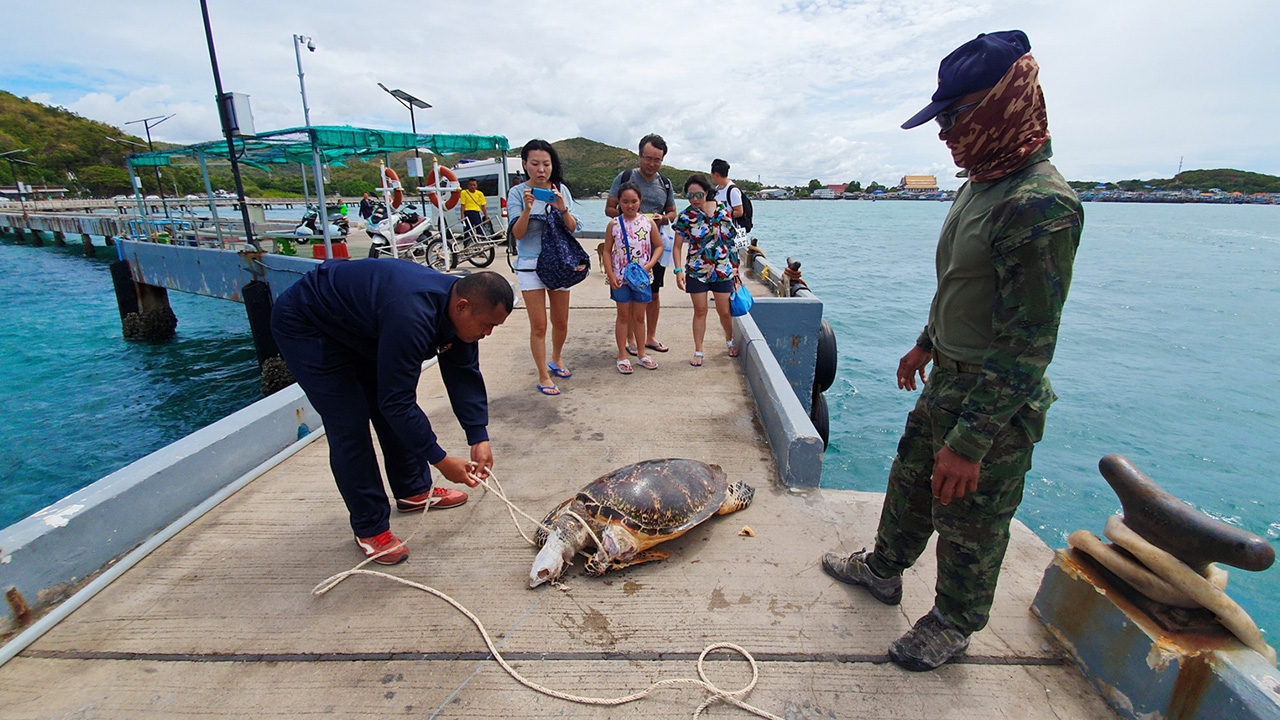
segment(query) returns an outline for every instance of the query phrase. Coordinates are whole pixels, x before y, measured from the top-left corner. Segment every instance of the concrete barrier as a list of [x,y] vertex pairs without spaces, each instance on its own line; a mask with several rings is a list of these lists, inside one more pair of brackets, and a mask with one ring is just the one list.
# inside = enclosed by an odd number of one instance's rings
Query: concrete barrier
[[824,445],[807,412],[798,399],[787,376],[774,354],[769,341],[749,314],[735,319],[735,341],[741,349],[744,373],[758,409],[782,482],[789,487],[818,487],[820,483]]
[[[144,457],[23,520],[0,531],[0,589],[16,592],[17,600],[35,610],[56,601],[86,577],[129,551],[234,480],[298,440],[301,424],[317,429],[321,420],[296,384]],[[13,625],[15,599],[11,599],[4,624]]]

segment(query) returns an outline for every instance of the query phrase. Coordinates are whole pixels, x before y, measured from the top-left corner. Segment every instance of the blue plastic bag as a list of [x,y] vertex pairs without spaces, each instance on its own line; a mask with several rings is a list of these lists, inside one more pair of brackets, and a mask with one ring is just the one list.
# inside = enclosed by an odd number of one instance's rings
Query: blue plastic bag
[[736,288],[730,295],[729,302],[730,312],[733,317],[740,317],[749,313],[754,304],[754,299],[748,289],[743,285],[739,284]]

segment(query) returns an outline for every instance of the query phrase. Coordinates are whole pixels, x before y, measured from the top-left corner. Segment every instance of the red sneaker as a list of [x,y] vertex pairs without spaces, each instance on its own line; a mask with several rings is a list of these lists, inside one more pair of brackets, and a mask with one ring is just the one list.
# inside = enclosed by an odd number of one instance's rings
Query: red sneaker
[[399,512],[404,513],[418,512],[424,510],[429,506],[435,509],[444,509],[463,505],[469,497],[465,492],[451,488],[435,487],[429,492],[402,499],[397,498],[396,505]]
[[356,542],[367,557],[379,556],[374,558],[375,563],[386,565],[393,565],[408,559],[409,552],[402,542],[389,529],[380,534],[369,538],[356,538]]

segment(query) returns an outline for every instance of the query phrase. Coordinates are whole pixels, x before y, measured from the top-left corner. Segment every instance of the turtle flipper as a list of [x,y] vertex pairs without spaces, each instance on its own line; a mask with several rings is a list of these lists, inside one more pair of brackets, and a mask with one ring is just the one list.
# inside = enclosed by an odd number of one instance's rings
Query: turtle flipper
[[664,560],[670,557],[670,553],[663,551],[650,549],[639,553],[628,560],[615,560],[608,570],[616,570],[636,565]]
[[724,515],[744,509],[751,504],[755,489],[741,481],[729,485],[726,490],[725,499],[715,514]]

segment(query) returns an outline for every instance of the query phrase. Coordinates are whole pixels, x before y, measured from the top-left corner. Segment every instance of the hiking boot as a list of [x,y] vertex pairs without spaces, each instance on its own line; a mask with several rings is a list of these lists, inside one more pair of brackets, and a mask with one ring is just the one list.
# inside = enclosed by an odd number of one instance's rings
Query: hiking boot
[[458,506],[464,504],[469,497],[466,493],[456,489],[441,487],[436,487],[428,492],[402,499],[396,498],[397,510],[402,513],[410,513],[424,510],[429,506],[434,509],[444,509]]
[[865,548],[846,557],[833,553],[825,553],[822,559],[822,567],[827,574],[844,583],[866,587],[875,599],[885,604],[896,605],[900,603],[902,595],[902,576],[883,578],[874,573],[866,563],[869,554]]
[[386,565],[393,565],[408,559],[409,552],[402,542],[389,530],[375,536],[366,538],[356,538],[356,542],[367,557],[373,557],[375,563]]
[[935,669],[966,650],[970,642],[969,636],[963,633],[942,617],[935,607],[927,614],[918,620],[912,629],[891,644],[888,653],[891,660],[903,668],[913,671],[927,671]]

